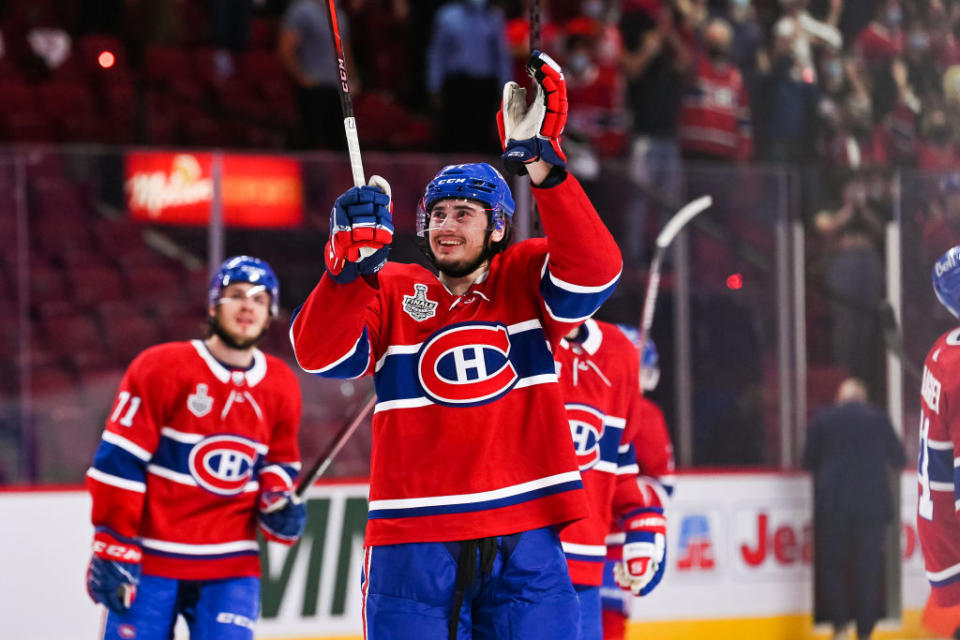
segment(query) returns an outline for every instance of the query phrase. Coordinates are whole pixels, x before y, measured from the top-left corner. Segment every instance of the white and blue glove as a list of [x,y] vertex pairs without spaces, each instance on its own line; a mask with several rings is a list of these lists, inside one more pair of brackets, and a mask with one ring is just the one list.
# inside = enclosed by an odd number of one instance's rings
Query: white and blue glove
[[265,491],[261,492],[258,503],[258,524],[265,538],[286,545],[292,545],[297,541],[304,531],[307,515],[306,506],[293,492],[286,491]]
[[526,101],[526,90],[513,81],[504,84],[501,109],[496,116],[500,138],[503,149],[502,159],[508,172],[520,175],[527,174],[526,165],[541,159],[557,167],[565,168],[566,156],[560,145],[561,137],[567,118],[568,106],[566,84],[561,68],[552,58],[538,50],[533,50],[526,66],[527,71],[537,84],[536,95],[530,106]]
[[98,529],[95,533],[92,549],[93,553],[87,571],[86,580],[88,593],[93,601],[104,605],[113,612],[120,614],[125,613],[132,605],[135,598],[141,575],[142,551],[138,544],[115,535],[104,529]]
[[372,176],[369,186],[353,187],[337,198],[331,213],[330,236],[325,249],[325,261],[328,272],[336,282],[343,284],[353,281],[360,275],[374,274],[381,269],[386,262],[393,236],[392,209],[389,184],[381,176]]
[[614,576],[617,583],[624,589],[628,589],[635,595],[643,596],[651,592],[660,582],[663,576],[666,564],[666,521],[661,507],[649,507],[634,511],[625,518],[622,525],[626,533],[622,561],[614,566]]

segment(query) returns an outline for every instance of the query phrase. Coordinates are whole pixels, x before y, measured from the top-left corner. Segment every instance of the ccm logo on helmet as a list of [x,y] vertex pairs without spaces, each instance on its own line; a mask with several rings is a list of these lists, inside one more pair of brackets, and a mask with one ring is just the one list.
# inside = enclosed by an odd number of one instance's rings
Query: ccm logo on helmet
[[518,375],[509,358],[511,344],[506,325],[494,323],[464,323],[447,327],[439,331],[424,343],[419,353],[417,369],[420,384],[428,397],[439,404],[461,406],[485,404],[494,401],[508,392],[517,383]]
[[580,471],[587,471],[596,465],[600,458],[600,442],[604,431],[603,414],[594,408],[587,405],[570,403],[565,406]]
[[240,437],[228,435],[220,435],[207,438],[197,443],[190,451],[188,463],[191,474],[200,486],[216,494],[227,496],[239,494],[251,479],[257,454],[254,444],[250,441]]

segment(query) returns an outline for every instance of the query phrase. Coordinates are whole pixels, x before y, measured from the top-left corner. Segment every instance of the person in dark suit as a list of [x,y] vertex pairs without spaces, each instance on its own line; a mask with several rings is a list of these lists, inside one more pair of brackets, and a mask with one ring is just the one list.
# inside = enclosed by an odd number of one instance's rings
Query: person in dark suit
[[[809,429],[803,459],[803,466],[812,472],[814,480],[815,547],[822,573],[823,598],[834,629],[833,640],[846,639],[846,625],[852,616],[856,621],[857,637],[861,640],[869,639],[880,612],[881,563],[886,522],[893,516],[888,474],[889,469],[902,469],[906,462],[905,451],[887,414],[868,403],[866,387],[858,378],[848,378],[839,385],[835,403],[815,416]],[[847,575],[856,583],[856,595],[853,610],[848,604]]]

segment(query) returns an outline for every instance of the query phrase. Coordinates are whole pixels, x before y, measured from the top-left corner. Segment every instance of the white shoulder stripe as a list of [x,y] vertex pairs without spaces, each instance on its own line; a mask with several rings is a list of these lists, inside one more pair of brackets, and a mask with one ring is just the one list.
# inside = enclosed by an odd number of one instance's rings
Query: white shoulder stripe
[[613,474],[618,474],[625,473],[619,469],[616,463],[603,460],[599,460],[591,470],[601,472]]
[[618,467],[616,471],[616,475],[635,475],[639,473],[639,467],[636,463]]
[[146,484],[142,482],[127,479],[105,473],[92,467],[87,470],[86,475],[91,478],[99,482],[115,487],[140,493],[146,493]]
[[953,492],[955,488],[953,482],[946,482],[930,481],[930,489],[934,491]]
[[942,441],[938,440],[928,439],[927,444],[929,448],[940,450],[953,450],[953,445],[952,441]]
[[516,389],[542,384],[557,383],[558,379],[555,373],[550,373],[548,374],[542,374],[520,379],[514,387]]
[[109,431],[103,431],[102,440],[108,443],[116,446],[120,448],[143,461],[149,461],[152,456],[150,452],[120,435]]
[[592,556],[605,557],[607,549],[606,550],[606,545],[588,545],[562,541],[562,550],[566,553],[570,553],[580,555],[587,555]]
[[420,508],[424,507],[460,504],[469,504],[509,497],[568,482],[582,480],[578,471],[571,471],[489,491],[475,493],[416,498],[379,500],[371,501],[369,505],[369,510]]
[[214,555],[232,553],[240,551],[255,551],[259,549],[257,541],[251,540],[242,540],[213,544],[192,544],[178,543],[142,537],[141,542],[145,548],[163,552],[176,553],[187,555]]

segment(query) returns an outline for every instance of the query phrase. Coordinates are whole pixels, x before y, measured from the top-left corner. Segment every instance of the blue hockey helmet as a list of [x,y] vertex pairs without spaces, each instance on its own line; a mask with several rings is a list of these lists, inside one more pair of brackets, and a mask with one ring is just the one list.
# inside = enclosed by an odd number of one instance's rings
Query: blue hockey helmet
[[274,317],[278,315],[279,293],[279,281],[273,270],[267,262],[259,258],[243,255],[239,255],[227,259],[220,267],[211,280],[208,291],[208,302],[211,306],[215,306],[222,295],[222,290],[230,284],[241,282],[263,285],[271,297],[270,310],[270,315]]
[[417,210],[417,236],[424,237],[429,225],[429,212],[437,201],[448,198],[467,199],[478,201],[486,205],[491,212],[490,221],[492,228],[501,228],[511,222],[515,209],[515,205],[509,186],[499,172],[488,163],[471,163],[445,166],[427,185]]
[[939,301],[954,316],[960,319],[960,246],[955,246],[944,253],[933,266],[932,273],[932,283],[934,291]]
[[653,391],[658,384],[660,375],[659,358],[655,343],[651,338],[647,337],[641,350],[640,341],[640,331],[635,327],[619,324],[617,326],[631,341],[640,354],[641,358],[640,385],[644,391]]

